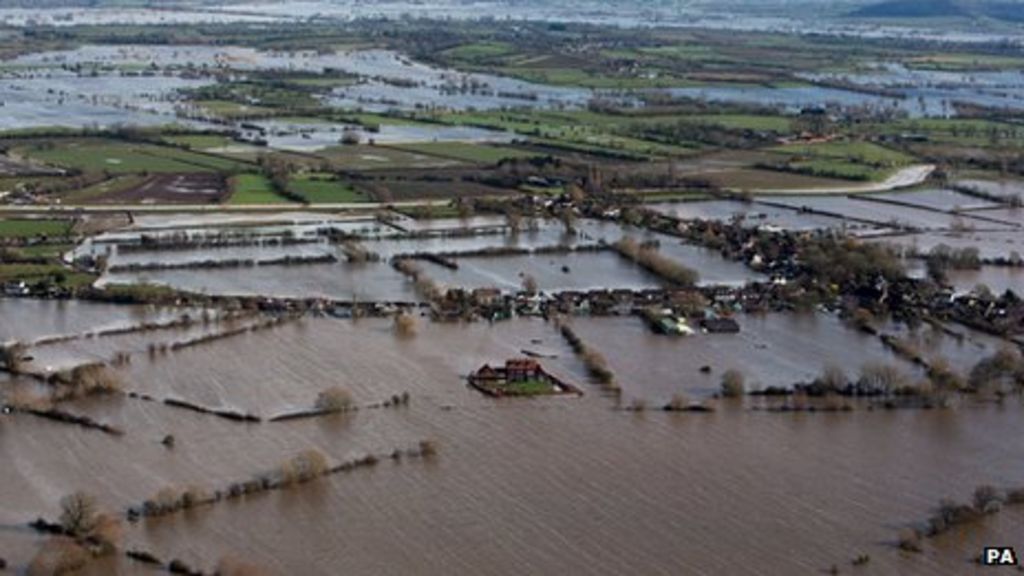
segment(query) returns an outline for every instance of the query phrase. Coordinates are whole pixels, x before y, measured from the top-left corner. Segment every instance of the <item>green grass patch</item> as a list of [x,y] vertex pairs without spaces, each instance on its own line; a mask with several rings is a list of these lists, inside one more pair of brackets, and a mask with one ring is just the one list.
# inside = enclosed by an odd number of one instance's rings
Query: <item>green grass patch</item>
[[461,215],[458,207],[450,204],[444,205],[416,206],[413,207],[396,209],[395,211],[406,216],[419,220],[440,219],[450,219],[459,218]]
[[926,70],[955,71],[1002,70],[1014,70],[1024,68],[1024,59],[1018,57],[962,53],[941,53],[922,56],[911,57],[903,60],[904,64],[911,68]]
[[186,146],[191,149],[196,150],[204,150],[222,148],[230,145],[234,142],[227,136],[212,134],[195,134],[189,135],[167,136],[162,139],[169,143],[180,146]]
[[798,173],[820,177],[862,181],[880,181],[889,175],[891,171],[883,170],[867,165],[835,159],[822,158],[808,161],[790,163],[789,167]]
[[263,106],[246,104],[225,100],[202,100],[193,102],[211,115],[226,119],[230,119],[253,116],[262,116],[269,115],[274,113],[274,109]]
[[16,249],[18,254],[26,258],[39,258],[58,259],[65,253],[75,248],[70,244],[35,244],[28,246],[23,246]]
[[104,291],[115,298],[123,298],[141,301],[165,301],[176,297],[179,293],[179,291],[171,287],[163,285],[148,283],[141,283],[137,284],[108,284],[103,287]]
[[258,174],[240,174],[232,178],[229,182],[231,193],[228,203],[237,205],[260,204],[286,204],[292,202],[276,192],[271,183],[266,177]]
[[427,142],[421,143],[396,145],[391,147],[415,153],[436,156],[480,164],[496,164],[502,160],[514,158],[529,158],[537,155],[528,151],[507,147],[494,146],[480,143],[458,142]]
[[784,134],[792,131],[792,120],[784,116],[771,116],[723,114],[721,115],[701,115],[686,117],[685,119],[696,123],[717,125],[729,129],[763,131]]
[[670,190],[649,192],[635,194],[645,203],[674,202],[691,202],[709,200],[716,198],[713,195],[705,193],[682,190],[675,191]]
[[505,67],[498,70],[501,74],[540,84],[601,89],[632,89],[682,87],[693,84],[682,78],[652,71],[635,75],[615,75],[595,73],[579,68],[542,68],[520,67]]
[[549,394],[553,392],[554,388],[550,382],[544,380],[528,379],[528,380],[509,382],[506,385],[501,387],[509,393],[520,396],[533,396]]
[[680,116],[656,117],[642,117],[598,113],[584,110],[574,111],[538,111],[502,111],[446,113],[434,116],[435,120],[456,125],[467,125],[509,131],[529,137],[536,142],[572,151],[645,159],[653,157],[676,157],[690,155],[700,148],[698,144],[686,142],[678,142],[670,144],[641,139],[630,135],[632,125],[643,122],[662,123],[675,122]]
[[470,61],[507,56],[516,52],[516,48],[510,44],[505,42],[478,42],[459,46],[446,50],[442,53],[444,57]]
[[852,142],[832,142],[817,144],[795,144],[776,147],[771,149],[773,151],[816,159],[823,158],[841,160],[853,163],[859,163],[879,167],[895,167],[907,165],[914,162],[914,158],[904,153],[869,142],[854,141]]
[[79,287],[90,285],[96,280],[96,276],[71,271],[58,264],[0,264],[0,282],[11,282],[22,281],[32,285],[41,282],[53,283],[58,286]]
[[881,124],[874,124],[869,129],[876,133],[894,135],[909,134],[926,136],[931,143],[946,144],[969,147],[1016,148],[1024,147],[1024,126],[1007,122],[976,119],[957,119],[924,118]]
[[370,200],[364,193],[356,190],[348,183],[337,179],[331,174],[310,173],[295,176],[289,182],[289,189],[294,192],[303,196],[310,203],[316,204],[321,203],[351,203],[366,202]]
[[71,233],[72,222],[68,220],[42,219],[9,219],[0,221],[0,238],[30,238],[42,236],[53,237],[66,236]]
[[73,139],[54,142],[43,142],[17,148],[16,153],[50,164],[84,171],[99,172],[104,171],[113,174],[148,173],[188,173],[216,171],[221,172],[232,172],[241,171],[252,166],[235,160],[175,148],[143,143],[127,142],[99,139]]

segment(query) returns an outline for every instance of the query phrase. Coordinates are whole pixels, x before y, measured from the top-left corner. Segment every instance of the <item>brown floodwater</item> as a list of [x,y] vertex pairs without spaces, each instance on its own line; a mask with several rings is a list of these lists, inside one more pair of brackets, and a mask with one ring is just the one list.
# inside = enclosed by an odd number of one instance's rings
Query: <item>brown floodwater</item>
[[[56,517],[59,497],[78,489],[93,493],[108,507],[121,511],[169,485],[219,487],[273,467],[302,449],[318,448],[336,462],[357,454],[387,452],[431,437],[441,451],[434,461],[382,462],[378,467],[129,526],[124,543],[210,570],[225,553],[247,558],[279,574],[815,574],[835,563],[846,571],[850,560],[863,552],[872,555],[864,574],[971,574],[970,558],[985,544],[1024,544],[1024,510],[1010,508],[977,526],[926,542],[924,554],[906,556],[893,546],[898,530],[929,515],[942,497],[967,500],[977,484],[1024,485],[1024,407],[1017,398],[998,404],[966,400],[952,410],[799,414],[775,414],[749,410],[740,404],[717,401],[713,414],[629,413],[589,383],[582,365],[549,323],[533,318],[498,324],[420,324],[418,337],[399,340],[385,320],[310,319],[154,358],[139,354],[122,371],[132,390],[268,416],[307,407],[326,386],[343,385],[362,407],[407,390],[412,406],[285,423],[242,424],[135,399],[95,398],[71,403],[64,408],[121,427],[127,434],[116,437],[23,415],[0,415],[0,555],[23,567],[42,540],[23,526],[37,516]],[[871,339],[821,314],[741,317],[742,333],[675,339],[653,335],[635,318],[573,319],[577,333],[605,355],[622,382],[624,399],[642,398],[654,406],[679,392],[706,399],[727,367],[741,368],[753,384],[785,383],[812,375],[830,362],[854,373],[864,361],[901,362]],[[583,398],[488,400],[467,387],[463,376],[485,362],[499,362],[525,349],[556,357],[542,360],[548,369],[583,386]],[[127,309],[80,306],[56,328],[54,304],[0,300],[0,324],[10,338],[81,330],[123,315]],[[982,338],[958,345],[921,331],[919,341],[964,366],[996,345]],[[93,565],[87,574],[145,574],[151,571],[121,559]],[[141,350],[157,334],[145,332],[117,344]],[[178,440],[172,451],[158,443],[169,432]],[[52,324],[41,328],[23,320],[35,314]],[[714,370],[709,378],[697,370],[706,363]],[[63,344],[52,344],[47,353],[60,354]]]

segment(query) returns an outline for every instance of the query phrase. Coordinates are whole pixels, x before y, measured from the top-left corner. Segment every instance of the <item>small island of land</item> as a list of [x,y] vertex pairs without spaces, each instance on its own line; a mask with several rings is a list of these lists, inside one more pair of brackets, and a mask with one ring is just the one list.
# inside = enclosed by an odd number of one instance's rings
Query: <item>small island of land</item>
[[506,361],[503,367],[492,367],[487,363],[468,377],[470,386],[491,397],[527,397],[553,395],[582,395],[582,390],[548,373],[537,361],[530,359],[512,359]]

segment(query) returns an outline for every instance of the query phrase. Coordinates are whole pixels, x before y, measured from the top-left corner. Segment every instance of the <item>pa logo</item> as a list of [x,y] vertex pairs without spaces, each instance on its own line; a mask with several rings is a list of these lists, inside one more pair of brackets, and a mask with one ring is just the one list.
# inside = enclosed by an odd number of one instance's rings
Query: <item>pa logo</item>
[[985,547],[981,557],[982,565],[991,566],[1017,566],[1018,562],[1016,553],[1013,547]]

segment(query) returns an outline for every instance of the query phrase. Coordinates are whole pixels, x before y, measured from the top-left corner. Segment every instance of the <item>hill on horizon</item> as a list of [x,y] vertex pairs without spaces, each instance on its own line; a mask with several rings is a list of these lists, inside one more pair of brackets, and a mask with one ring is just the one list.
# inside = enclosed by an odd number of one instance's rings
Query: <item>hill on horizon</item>
[[1005,0],[996,1],[974,0],[885,0],[860,8],[848,14],[852,17],[863,18],[903,18],[986,17],[1005,21],[1024,22],[1024,3]]

